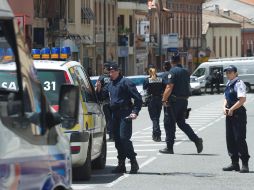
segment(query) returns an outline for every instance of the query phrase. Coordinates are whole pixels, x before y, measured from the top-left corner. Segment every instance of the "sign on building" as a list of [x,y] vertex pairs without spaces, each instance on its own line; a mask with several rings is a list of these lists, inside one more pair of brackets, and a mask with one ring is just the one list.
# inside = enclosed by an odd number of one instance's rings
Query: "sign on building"
[[171,33],[167,36],[169,36],[169,47],[167,48],[179,48],[179,38],[178,33]]
[[139,27],[140,35],[147,35],[148,34],[149,36],[150,32],[150,21],[140,21],[139,23]]

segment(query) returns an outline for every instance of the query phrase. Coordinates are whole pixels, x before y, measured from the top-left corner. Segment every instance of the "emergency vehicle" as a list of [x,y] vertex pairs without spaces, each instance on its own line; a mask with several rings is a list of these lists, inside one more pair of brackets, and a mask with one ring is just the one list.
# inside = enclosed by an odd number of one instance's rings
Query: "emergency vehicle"
[[76,61],[69,60],[70,52],[70,48],[66,47],[58,48],[44,48],[40,50],[36,49],[32,49],[32,55],[34,59],[34,63],[37,73],[42,84],[48,100],[53,108],[57,111],[58,109],[58,97],[60,86],[63,84],[73,84],[79,86],[80,90],[79,124],[72,128],[66,128],[63,124],[63,130],[68,137],[70,142],[72,157],[73,175],[74,179],[81,180],[87,180],[90,178],[92,166],[93,168],[102,169],[105,167],[106,159],[106,131],[105,126],[106,126],[104,114],[98,101],[92,84],[82,65]]
[[[77,112],[79,100],[78,87],[71,85],[65,85],[61,86],[59,96],[59,111],[53,113],[46,99],[42,87],[37,77],[35,69],[28,49],[24,42],[23,36],[16,23],[12,12],[6,0],[0,0],[0,190],[13,190],[17,189],[22,190],[60,190],[64,190],[71,189],[72,177],[71,157],[69,141],[61,131],[59,125],[63,120],[66,127],[71,128],[77,123]],[[73,109],[66,109],[69,107]]]

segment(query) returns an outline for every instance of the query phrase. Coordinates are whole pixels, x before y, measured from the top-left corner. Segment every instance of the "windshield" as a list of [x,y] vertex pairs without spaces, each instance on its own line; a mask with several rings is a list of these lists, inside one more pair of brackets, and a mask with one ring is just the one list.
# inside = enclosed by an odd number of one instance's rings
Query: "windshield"
[[207,69],[203,68],[200,68],[196,70],[192,75],[197,77],[201,77],[201,76],[205,75],[205,70]]
[[58,105],[59,99],[60,88],[62,84],[66,83],[65,74],[64,76],[64,71],[54,70],[38,70],[38,77],[42,85],[45,92],[46,96],[48,100],[51,105]]

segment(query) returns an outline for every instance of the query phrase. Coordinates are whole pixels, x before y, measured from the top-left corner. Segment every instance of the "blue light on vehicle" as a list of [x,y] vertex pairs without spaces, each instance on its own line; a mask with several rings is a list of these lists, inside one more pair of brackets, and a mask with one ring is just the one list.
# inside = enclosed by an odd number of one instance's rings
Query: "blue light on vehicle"
[[44,59],[49,59],[50,57],[50,48],[43,48],[41,51],[41,58]]
[[69,57],[71,53],[70,47],[62,47],[61,50],[61,59],[65,59],[69,58]]
[[35,59],[40,59],[40,49],[32,49],[31,53],[34,60]]
[[54,59],[59,59],[60,55],[59,57],[60,52],[60,48],[54,47],[52,48],[51,49],[51,58]]
[[4,60],[9,61],[11,61],[12,60],[14,55],[12,49],[11,48],[7,48],[6,51],[4,58]]

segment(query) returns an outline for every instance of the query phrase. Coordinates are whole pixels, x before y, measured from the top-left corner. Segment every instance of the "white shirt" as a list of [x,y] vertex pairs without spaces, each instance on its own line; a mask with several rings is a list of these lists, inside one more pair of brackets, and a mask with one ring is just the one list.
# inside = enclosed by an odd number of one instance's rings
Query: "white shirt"
[[227,86],[230,85],[236,81],[239,80],[238,83],[237,81],[234,87],[235,92],[237,93],[237,97],[239,98],[242,97],[246,97],[246,86],[242,80],[241,80],[237,77],[232,80],[230,80],[227,82]]

